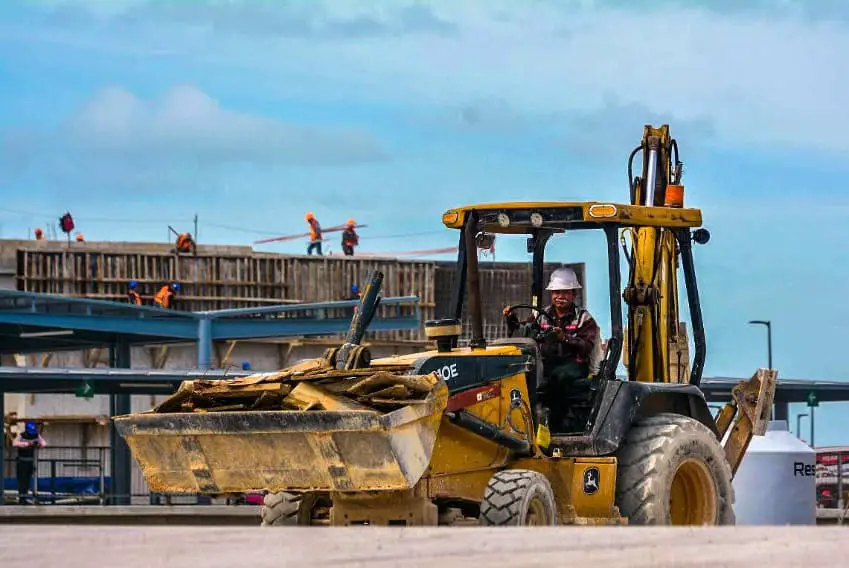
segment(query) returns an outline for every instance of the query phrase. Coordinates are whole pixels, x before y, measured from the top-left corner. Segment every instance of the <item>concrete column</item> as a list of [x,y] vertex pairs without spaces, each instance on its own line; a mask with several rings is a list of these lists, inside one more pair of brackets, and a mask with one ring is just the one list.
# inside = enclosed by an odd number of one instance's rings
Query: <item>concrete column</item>
[[[111,485],[106,503],[112,505],[131,505],[131,467],[132,459],[128,446],[115,429],[114,424],[110,424],[110,467]],[[129,344],[125,341],[119,341],[110,348],[109,356],[110,368],[120,368],[127,369],[131,368],[131,353]],[[131,394],[118,394],[110,396],[110,416],[127,414],[131,412]]]
[[199,369],[212,369],[213,360],[212,319],[205,317],[201,317],[198,321],[197,350],[197,364]]
[[[199,369],[207,370],[213,368],[213,351],[212,328],[213,322],[211,318],[205,317],[201,317],[198,321],[197,348],[197,365]],[[197,504],[207,505],[211,505],[212,502],[210,497],[202,495],[196,496]]]

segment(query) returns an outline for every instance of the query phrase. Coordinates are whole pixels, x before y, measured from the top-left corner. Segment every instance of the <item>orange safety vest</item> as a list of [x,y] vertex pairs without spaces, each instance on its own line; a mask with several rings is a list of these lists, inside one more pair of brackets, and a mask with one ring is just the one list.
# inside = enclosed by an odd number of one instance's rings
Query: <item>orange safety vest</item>
[[309,221],[310,227],[310,240],[314,242],[321,240],[321,228],[319,223],[316,218]]
[[358,235],[352,227],[343,231],[342,236],[342,241],[343,245],[351,247],[358,245]]
[[191,238],[185,233],[178,235],[176,245],[179,250],[188,251],[192,243]]
[[169,285],[164,285],[156,294],[154,298],[154,302],[159,305],[166,308],[170,307],[171,299],[173,295]]
[[142,305],[142,300],[141,296],[137,291],[132,290],[128,292],[129,303],[137,305]]

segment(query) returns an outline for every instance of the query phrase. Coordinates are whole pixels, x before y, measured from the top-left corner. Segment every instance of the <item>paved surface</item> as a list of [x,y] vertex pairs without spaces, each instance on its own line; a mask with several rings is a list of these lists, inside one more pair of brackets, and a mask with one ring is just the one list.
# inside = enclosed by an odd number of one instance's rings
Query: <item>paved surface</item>
[[11,505],[0,507],[0,517],[20,517],[24,518],[58,516],[66,516],[76,518],[86,516],[113,516],[117,517],[170,515],[179,516],[210,516],[225,515],[254,517],[259,523],[260,507],[251,505],[150,505],[112,506],[89,505],[45,505],[41,506],[25,505]]
[[495,529],[463,528],[415,529],[341,528],[102,527],[62,526],[16,526],[0,529],[0,565],[9,566],[80,568],[103,565],[131,568],[171,566],[200,566],[210,568],[303,566],[308,567],[460,567],[579,566],[591,562],[603,567],[729,567],[834,565],[844,555],[845,529],[821,527],[740,527],[689,529],[626,527],[500,528]]
[[58,524],[67,525],[90,524],[135,525],[167,524],[172,525],[231,525],[258,526],[260,521],[260,507],[251,505],[230,506],[224,505],[165,505],[101,506],[97,505],[85,506],[29,506],[10,505],[0,507],[0,524]]

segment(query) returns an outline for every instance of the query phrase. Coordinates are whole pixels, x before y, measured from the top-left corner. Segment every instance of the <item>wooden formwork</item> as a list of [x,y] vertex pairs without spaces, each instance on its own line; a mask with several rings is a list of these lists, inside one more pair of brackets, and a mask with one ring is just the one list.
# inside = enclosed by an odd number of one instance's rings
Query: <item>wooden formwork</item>
[[[372,270],[379,269],[384,273],[383,292],[385,296],[418,296],[422,319],[432,319],[435,307],[434,292],[435,264],[431,261],[403,261],[388,259],[294,256],[269,253],[176,255],[165,252],[123,252],[119,250],[87,250],[82,247],[72,250],[60,247],[50,249],[40,246],[17,250],[17,290],[119,301],[125,301],[130,280],[137,281],[145,303],[151,303],[153,296],[161,286],[170,282],[180,282],[179,309],[191,311],[213,310],[287,303],[310,303],[348,299],[353,283],[362,285]],[[400,340],[421,338],[421,330],[374,333],[370,338]],[[383,315],[412,313],[412,307],[382,307]],[[350,315],[349,309],[327,317]]]
[[[61,242],[37,243],[21,241],[17,248],[16,286],[18,290],[109,300],[124,301],[130,280],[138,281],[145,303],[150,303],[157,289],[170,282],[180,282],[179,309],[192,311],[213,310],[287,303],[309,303],[347,299],[352,283],[363,284],[369,273],[376,268],[384,273],[383,292],[385,296],[419,296],[421,320],[451,316],[451,295],[456,273],[453,262],[257,253],[246,247],[199,247],[198,256],[176,255],[163,245],[136,243],[86,243],[69,247]],[[482,260],[480,264],[484,330],[487,339],[503,333],[502,307],[507,304],[530,303],[531,266],[527,263],[489,262]],[[419,330],[368,333],[369,340],[424,340],[423,325]],[[381,315],[406,315],[412,307],[381,307]],[[584,264],[570,264],[576,271],[581,282],[585,282]],[[547,263],[545,271],[546,282],[551,271],[561,264]],[[349,308],[327,317],[345,317],[353,313]],[[469,337],[467,323],[464,327],[464,338]]]

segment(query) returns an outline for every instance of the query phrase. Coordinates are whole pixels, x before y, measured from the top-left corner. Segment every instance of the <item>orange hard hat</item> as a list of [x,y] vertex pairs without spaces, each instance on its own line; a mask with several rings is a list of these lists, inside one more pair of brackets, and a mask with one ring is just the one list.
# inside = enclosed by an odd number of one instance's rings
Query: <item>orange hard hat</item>
[[307,212],[305,215],[305,220],[308,221],[309,221],[315,218],[313,213],[311,212]]
[[76,240],[79,241],[83,241],[83,235],[81,233],[77,233],[76,236]]
[[350,219],[348,219],[347,224],[349,226],[355,226],[356,224],[355,220],[352,218]]

